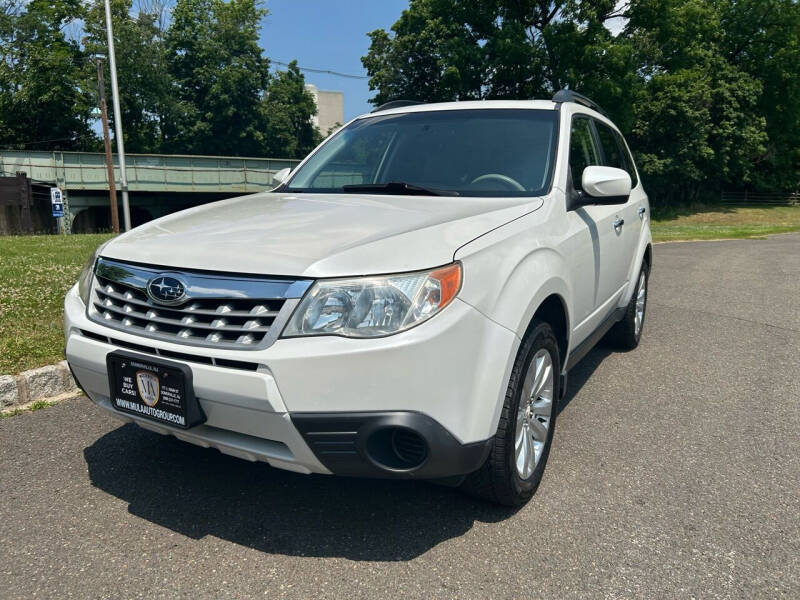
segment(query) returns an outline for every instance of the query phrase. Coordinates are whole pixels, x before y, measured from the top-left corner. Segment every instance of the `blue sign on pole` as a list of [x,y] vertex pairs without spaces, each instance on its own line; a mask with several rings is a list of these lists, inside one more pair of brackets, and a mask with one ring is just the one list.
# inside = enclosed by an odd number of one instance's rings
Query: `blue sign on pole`
[[65,216],[64,208],[63,195],[62,191],[58,187],[50,188],[51,196],[52,216],[55,218],[60,218]]

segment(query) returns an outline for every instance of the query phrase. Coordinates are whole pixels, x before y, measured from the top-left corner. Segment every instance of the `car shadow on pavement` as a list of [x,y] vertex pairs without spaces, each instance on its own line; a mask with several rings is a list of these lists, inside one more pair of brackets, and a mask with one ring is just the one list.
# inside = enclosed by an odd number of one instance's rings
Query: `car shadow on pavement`
[[[83,451],[92,485],[128,503],[131,514],[194,539],[210,535],[268,553],[302,556],[333,557],[373,561],[404,561],[419,556],[442,542],[466,534],[475,522],[494,523],[509,518],[517,511],[471,498],[454,489],[421,482],[301,475],[230,457],[213,450],[204,449],[127,424],[112,430]],[[598,345],[570,372],[567,393],[560,403],[559,413],[567,406],[602,362],[613,350]],[[535,511],[536,495],[529,506]]]
[[515,510],[472,499],[451,488],[411,481],[367,480],[317,475],[301,475],[272,468],[262,463],[251,463],[204,449],[127,424],[111,431],[83,451],[92,485],[128,503],[131,514],[197,540],[209,535],[269,553],[299,556],[332,557],[374,561],[405,561],[421,555],[442,542],[465,534],[475,522],[499,522],[514,514]]

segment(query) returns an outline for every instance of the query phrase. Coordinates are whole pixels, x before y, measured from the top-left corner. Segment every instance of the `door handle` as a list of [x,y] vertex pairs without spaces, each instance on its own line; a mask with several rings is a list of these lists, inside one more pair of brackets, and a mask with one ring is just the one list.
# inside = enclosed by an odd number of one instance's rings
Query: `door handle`
[[640,219],[643,219],[645,214],[646,210],[644,207],[640,207],[637,212]]
[[615,230],[621,228],[624,224],[624,219],[620,218],[618,218],[613,222],[613,226]]

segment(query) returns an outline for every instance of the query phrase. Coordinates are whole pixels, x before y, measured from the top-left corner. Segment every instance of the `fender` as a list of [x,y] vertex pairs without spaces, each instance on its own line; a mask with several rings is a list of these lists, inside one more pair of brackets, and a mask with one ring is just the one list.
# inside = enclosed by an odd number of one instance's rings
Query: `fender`
[[[471,305],[488,318],[514,333],[515,343],[501,348],[493,348],[493,353],[506,364],[501,392],[496,399],[490,427],[492,431],[497,428],[511,371],[522,339],[536,311],[545,299],[553,295],[559,296],[565,309],[567,347],[570,339],[570,307],[567,299],[571,298],[569,284],[561,275],[565,270],[564,259],[555,250],[542,245],[530,250],[530,230],[522,224],[519,232],[504,236],[493,244],[490,240],[480,237],[481,244],[471,244],[460,249],[456,256],[464,266],[464,283],[458,298]],[[562,374],[569,348],[562,349]],[[524,235],[529,239],[522,240],[519,235]],[[498,256],[505,257],[499,261]],[[506,225],[503,230],[512,226]]]
[[[570,326],[570,309],[567,300],[570,296],[568,284],[559,274],[559,267],[555,266],[557,254],[551,250],[540,250],[529,255],[514,269],[500,292],[500,296],[493,309],[494,320],[512,330],[522,340],[536,311],[548,296],[555,295],[560,297],[565,308],[567,327],[567,338],[569,338]],[[533,286],[532,281],[538,285],[532,295]]]
[[[511,223],[464,246],[456,252],[455,259],[461,261],[464,266],[464,283],[459,297],[494,321],[513,332],[519,339],[523,337],[536,310],[547,297],[555,294],[560,297],[565,307],[568,339],[571,328],[570,283],[562,276],[567,270],[565,259],[554,248],[549,237],[554,234],[533,229],[530,220],[538,216],[534,213]],[[546,223],[548,214],[542,214],[540,218]],[[538,241],[532,249],[531,244],[532,239]]]

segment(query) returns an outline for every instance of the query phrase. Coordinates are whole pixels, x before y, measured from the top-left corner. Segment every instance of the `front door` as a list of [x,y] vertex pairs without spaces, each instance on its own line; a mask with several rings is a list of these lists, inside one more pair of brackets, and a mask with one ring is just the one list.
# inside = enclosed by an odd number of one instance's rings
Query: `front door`
[[645,207],[645,195],[642,189],[638,184],[638,178],[629,153],[621,134],[602,122],[595,120],[594,124],[602,156],[602,165],[625,170],[631,175],[632,192],[627,202],[616,207],[620,217],[624,220],[624,224],[620,227],[622,240],[624,248],[624,264],[620,263],[620,268],[624,268],[624,273],[619,276],[626,281],[631,278],[635,281],[638,274],[638,265],[631,264],[637,257],[637,251],[643,231],[644,223],[643,214],[639,211]]
[[[572,273],[593,273],[594,281],[591,289],[592,298],[576,298],[576,315],[575,342],[578,343],[594,330],[615,309],[627,279],[627,266],[630,262],[627,257],[624,236],[625,205],[588,205],[569,212],[569,217],[573,224],[584,231],[583,238],[589,242],[579,245],[580,253],[572,259],[581,264]],[[572,122],[570,140],[570,166],[572,185],[576,191],[581,191],[581,179],[583,171],[587,166],[602,165],[602,157],[591,118],[583,115],[574,115]],[[575,282],[573,288],[586,290],[585,282]],[[589,270],[589,263],[593,263],[593,268]]]

